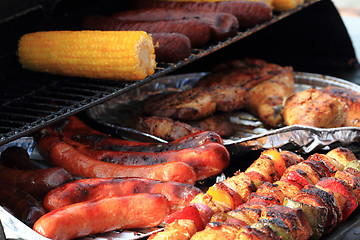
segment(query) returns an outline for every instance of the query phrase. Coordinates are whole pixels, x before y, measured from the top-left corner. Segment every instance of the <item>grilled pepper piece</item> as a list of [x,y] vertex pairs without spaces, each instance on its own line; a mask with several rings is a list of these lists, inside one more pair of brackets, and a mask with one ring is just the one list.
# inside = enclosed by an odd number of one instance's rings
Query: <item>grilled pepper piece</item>
[[325,207],[317,206],[313,206],[306,204],[298,202],[289,198],[285,198],[284,201],[283,205],[284,205],[293,209],[300,209],[303,211],[307,218],[311,227],[312,227],[313,234],[310,239],[320,239],[324,231],[326,219],[327,213],[328,215],[328,211]]

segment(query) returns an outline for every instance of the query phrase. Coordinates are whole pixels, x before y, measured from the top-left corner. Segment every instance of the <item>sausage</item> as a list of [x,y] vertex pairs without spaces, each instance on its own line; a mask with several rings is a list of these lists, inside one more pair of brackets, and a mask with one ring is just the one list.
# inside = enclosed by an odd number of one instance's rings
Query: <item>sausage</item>
[[169,9],[185,9],[193,11],[199,11],[222,12],[229,13],[235,16],[238,20],[239,28],[248,28],[253,27],[266,21],[271,19],[273,15],[271,7],[266,4],[262,2],[252,1],[231,1],[209,2],[182,2],[160,1],[154,1],[151,7],[161,7]]
[[88,156],[82,153],[65,141],[71,142],[71,139],[65,139],[63,140],[58,140],[52,143],[49,149],[49,159],[51,163],[57,166],[61,166],[74,175],[82,177],[95,178],[101,178],[120,177],[124,178],[139,177],[156,180],[185,182],[184,183],[194,184],[196,180],[196,175],[194,169],[187,164],[182,162],[172,162],[147,166],[126,166],[118,165],[113,163],[103,162]]
[[29,194],[21,190],[22,189],[11,188],[7,186],[0,186],[0,205],[5,208],[10,209],[12,214],[18,219],[31,228],[37,219],[38,220],[41,216],[45,214],[46,212],[39,201]]
[[41,198],[45,196],[49,191],[59,186],[72,180],[72,176],[63,168],[59,167],[55,167],[46,169],[30,170],[22,170],[9,168],[2,165],[0,165],[0,182],[14,188],[18,188],[23,190],[28,193],[37,198]]
[[189,57],[191,53],[191,42],[189,38],[183,34],[179,33],[154,33],[150,35],[152,36],[155,51],[156,61],[159,62],[177,62],[184,59]]
[[167,182],[139,178],[133,179],[106,178],[92,178],[88,179],[83,179],[71,182],[55,189],[49,192],[44,198],[43,203],[44,208],[48,211],[52,211],[65,206],[76,203],[86,201],[90,201],[113,196],[124,196],[139,193],[156,193],[164,195],[169,201],[171,212],[178,210],[188,205],[193,198],[198,194],[202,192],[200,189],[192,185],[176,182],[167,181]]
[[208,24],[210,28],[211,32],[211,37],[213,40],[222,41],[228,38],[236,35],[239,25],[237,18],[233,15],[229,13],[219,12],[194,11],[190,11],[186,9],[155,8],[154,8],[148,8],[144,9],[138,9],[125,11],[114,14],[112,17],[124,21],[152,21],[171,20],[187,18],[198,18],[202,20]]
[[[75,117],[70,117],[68,124],[63,127],[60,134],[77,142],[91,146],[95,148],[107,149],[115,151],[153,152],[159,152],[175,150],[179,150],[206,144],[211,142],[216,143],[223,144],[223,140],[219,134],[211,131],[203,131],[194,133],[168,143],[147,143],[125,140],[109,136],[99,132],[93,132],[94,130],[86,125],[77,118]],[[60,137],[52,137],[56,133],[52,130],[48,128],[47,133],[42,135],[40,141],[45,143],[38,147],[41,149],[46,148],[39,153],[48,151],[46,147],[50,146],[50,142]]]
[[169,213],[169,204],[167,199],[163,196],[159,194],[137,194],[119,197],[111,197],[93,201],[88,201],[70,205],[57,210],[52,211],[44,215],[34,223],[33,230],[46,237],[55,240],[67,240],[86,236],[92,234],[100,233],[120,229],[126,229],[154,227],[160,224]]
[[37,165],[31,162],[30,157],[28,153],[24,148],[17,146],[11,146],[7,148],[1,153],[1,163],[5,166],[10,168],[26,170],[32,170],[39,169],[41,168]]
[[78,151],[88,156],[105,162],[114,163],[122,165],[133,166],[146,165],[161,164],[173,162],[182,162],[187,164],[193,168],[197,176],[197,180],[202,180],[220,173],[228,166],[230,159],[229,153],[223,145],[216,143],[209,143],[199,146],[178,150],[166,151],[158,153],[124,152],[89,148],[85,145],[77,146]]
[[87,17],[83,19],[82,24],[82,28],[88,30],[101,30],[124,31],[130,30],[135,31],[144,31],[151,34],[156,33],[180,33],[186,36],[190,39],[192,47],[202,47],[208,43],[210,39],[210,28],[208,24],[200,19],[195,18],[189,19],[180,19],[157,21],[148,22],[140,21],[123,21],[110,17],[100,16],[96,15],[92,15]]

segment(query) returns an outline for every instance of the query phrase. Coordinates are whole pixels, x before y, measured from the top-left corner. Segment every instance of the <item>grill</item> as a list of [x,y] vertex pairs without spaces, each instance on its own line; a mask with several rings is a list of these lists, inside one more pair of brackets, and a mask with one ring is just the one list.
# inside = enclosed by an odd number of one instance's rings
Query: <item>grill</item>
[[[0,145],[7,143],[18,138],[32,133],[68,116],[73,115],[149,82],[158,77],[173,73],[207,71],[220,61],[224,61],[231,57],[237,58],[242,56],[234,56],[234,51],[241,53],[245,56],[262,57],[267,55],[267,60],[286,65],[292,64],[296,70],[312,72],[311,66],[316,66],[316,73],[325,65],[327,71],[335,66],[345,67],[348,75],[349,62],[356,63],[355,54],[345,28],[341,21],[337,11],[330,0],[312,1],[300,7],[286,13],[276,14],[272,20],[243,32],[239,32],[236,36],[226,41],[209,45],[202,49],[193,49],[190,57],[175,64],[165,63],[159,63],[154,74],[143,80],[132,83],[68,77],[30,72],[21,68],[16,58],[16,40],[24,33],[40,29],[32,29],[24,23],[33,24],[39,22],[41,18],[47,20],[58,30],[60,25],[64,28],[72,22],[76,16],[81,16],[78,9],[71,14],[70,7],[74,5],[65,1],[56,1],[57,10],[46,4],[32,6],[22,12],[28,12],[20,17],[13,16],[0,22],[0,28],[7,30],[8,34],[2,41],[3,45],[1,51],[0,66],[2,83],[0,101]],[[83,12],[91,12],[90,8],[82,8],[81,2],[77,7]],[[110,5],[112,1],[105,1],[101,10]],[[341,44],[335,41],[326,41],[326,39],[341,39]],[[52,9],[53,18],[49,18],[49,9]],[[44,24],[40,24],[43,29],[49,29]],[[310,34],[308,35],[297,33],[306,31]],[[308,45],[310,39],[313,43],[314,47]],[[91,5],[91,1],[82,5],[85,6]],[[280,44],[286,45],[279,45],[279,39],[285,37]],[[30,20],[26,21],[24,16],[27,16]],[[55,25],[54,17],[58,20]],[[308,59],[313,60],[310,64]]]
[[226,41],[210,45],[202,49],[192,49],[192,55],[187,59],[179,62],[175,64],[163,63],[158,64],[155,74],[135,83],[123,82],[56,76],[47,74],[30,72],[22,69],[18,64],[14,53],[9,54],[9,56],[3,58],[3,62],[12,63],[10,70],[5,70],[6,73],[2,76],[2,94],[0,98],[0,145],[4,144],[23,136],[30,134],[66,117],[77,113],[117,96],[131,89],[136,88],[156,78],[173,72],[196,61],[228,47],[253,34],[299,12],[316,2],[312,2],[291,11],[277,15],[271,20],[254,28],[244,32],[240,32],[234,37]]

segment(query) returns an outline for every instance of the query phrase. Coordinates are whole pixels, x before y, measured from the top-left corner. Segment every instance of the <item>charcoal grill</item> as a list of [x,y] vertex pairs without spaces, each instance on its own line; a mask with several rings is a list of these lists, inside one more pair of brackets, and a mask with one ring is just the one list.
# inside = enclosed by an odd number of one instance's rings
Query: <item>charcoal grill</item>
[[[0,50],[0,76],[2,81],[0,101],[0,146],[13,140],[32,133],[68,116],[73,115],[149,82],[158,77],[173,73],[210,70],[219,61],[248,56],[258,57],[281,64],[292,65],[296,70],[303,71],[324,73],[336,65],[337,73],[346,73],[350,78],[357,74],[357,62],[351,42],[344,26],[331,0],[313,1],[306,4],[289,12],[275,14],[274,19],[243,32],[239,32],[235,37],[223,42],[210,44],[202,49],[193,49],[190,57],[177,63],[159,63],[154,74],[143,80],[132,83],[59,76],[30,72],[21,68],[16,58],[16,42],[23,33],[42,30],[72,29],[76,27],[76,22],[80,17],[90,13],[97,9],[97,13],[106,13],[110,6],[117,6],[121,9],[127,9],[129,1],[125,1],[120,4],[110,0],[102,2],[101,6],[95,1],[81,1],[76,4],[70,1],[34,1],[31,6],[26,6],[23,2],[19,3],[18,12],[5,12],[5,16],[0,21],[0,30],[5,31],[5,37],[1,40],[2,46]],[[8,1],[7,7],[15,6],[16,1]],[[241,55],[234,55],[234,51],[239,52]]]

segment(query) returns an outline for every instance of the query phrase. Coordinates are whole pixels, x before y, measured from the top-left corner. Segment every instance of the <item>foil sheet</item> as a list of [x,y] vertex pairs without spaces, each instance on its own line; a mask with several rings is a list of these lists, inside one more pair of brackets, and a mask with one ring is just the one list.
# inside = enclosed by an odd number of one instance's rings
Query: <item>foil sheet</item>
[[[224,139],[224,143],[231,154],[236,155],[244,154],[250,151],[267,149],[275,147],[295,151],[302,153],[309,153],[322,148],[327,147],[343,145],[347,145],[358,141],[360,134],[360,128],[356,127],[329,128],[327,129],[310,127],[297,125],[280,127],[276,129],[270,129],[265,127],[258,118],[247,112],[240,110],[232,113],[230,119],[231,123],[237,126],[235,131],[231,137]],[[120,128],[119,123],[132,116],[129,112],[139,111],[139,102],[154,94],[182,91],[192,88],[197,81],[208,73],[202,72],[163,77],[143,86],[128,92],[103,104],[98,105],[92,108],[87,111],[87,116],[99,125],[105,126],[115,129]],[[296,93],[311,88],[319,88],[329,86],[338,86],[360,92],[360,86],[339,78],[312,73],[294,72]],[[136,137],[136,131],[140,137],[143,133],[132,129],[133,137]],[[121,134],[126,134],[126,127],[120,130]]]
[[[231,138],[223,140],[226,146],[232,155],[242,155],[250,151],[266,149],[274,147],[294,150],[303,153],[309,153],[320,149],[336,147],[340,145],[346,145],[358,142],[360,134],[360,128],[349,127],[328,129],[323,129],[300,126],[292,126],[275,129],[266,129],[256,117],[246,112],[239,111],[232,114],[231,121],[239,125],[243,131],[236,132]],[[86,112],[87,117],[97,123],[99,127],[104,127],[111,133],[120,137],[145,141],[164,141],[153,136],[117,125],[118,119],[126,116],[121,110],[134,107],[134,102],[143,100],[151,94],[184,90],[190,88],[203,76],[208,73],[192,73],[194,74],[177,75],[161,78],[121,96],[90,109]],[[0,217],[2,230],[7,239],[42,240],[50,240],[37,233],[10,214],[4,208],[0,207]],[[327,76],[308,73],[295,73],[296,91],[301,91],[311,87],[340,86],[360,92],[360,87],[344,80]],[[82,238],[78,240],[117,240],[144,239],[153,233],[162,230],[162,225],[154,228],[119,231],[113,231]],[[322,238],[323,240],[332,239],[351,239],[348,237],[360,235],[360,209],[357,209],[346,222],[341,224],[335,228],[334,232]],[[39,153],[32,137],[23,137],[4,145],[0,146],[0,153],[10,146],[19,146],[25,148],[33,160],[46,168],[48,166]],[[227,177],[222,173],[215,181],[221,181]]]

